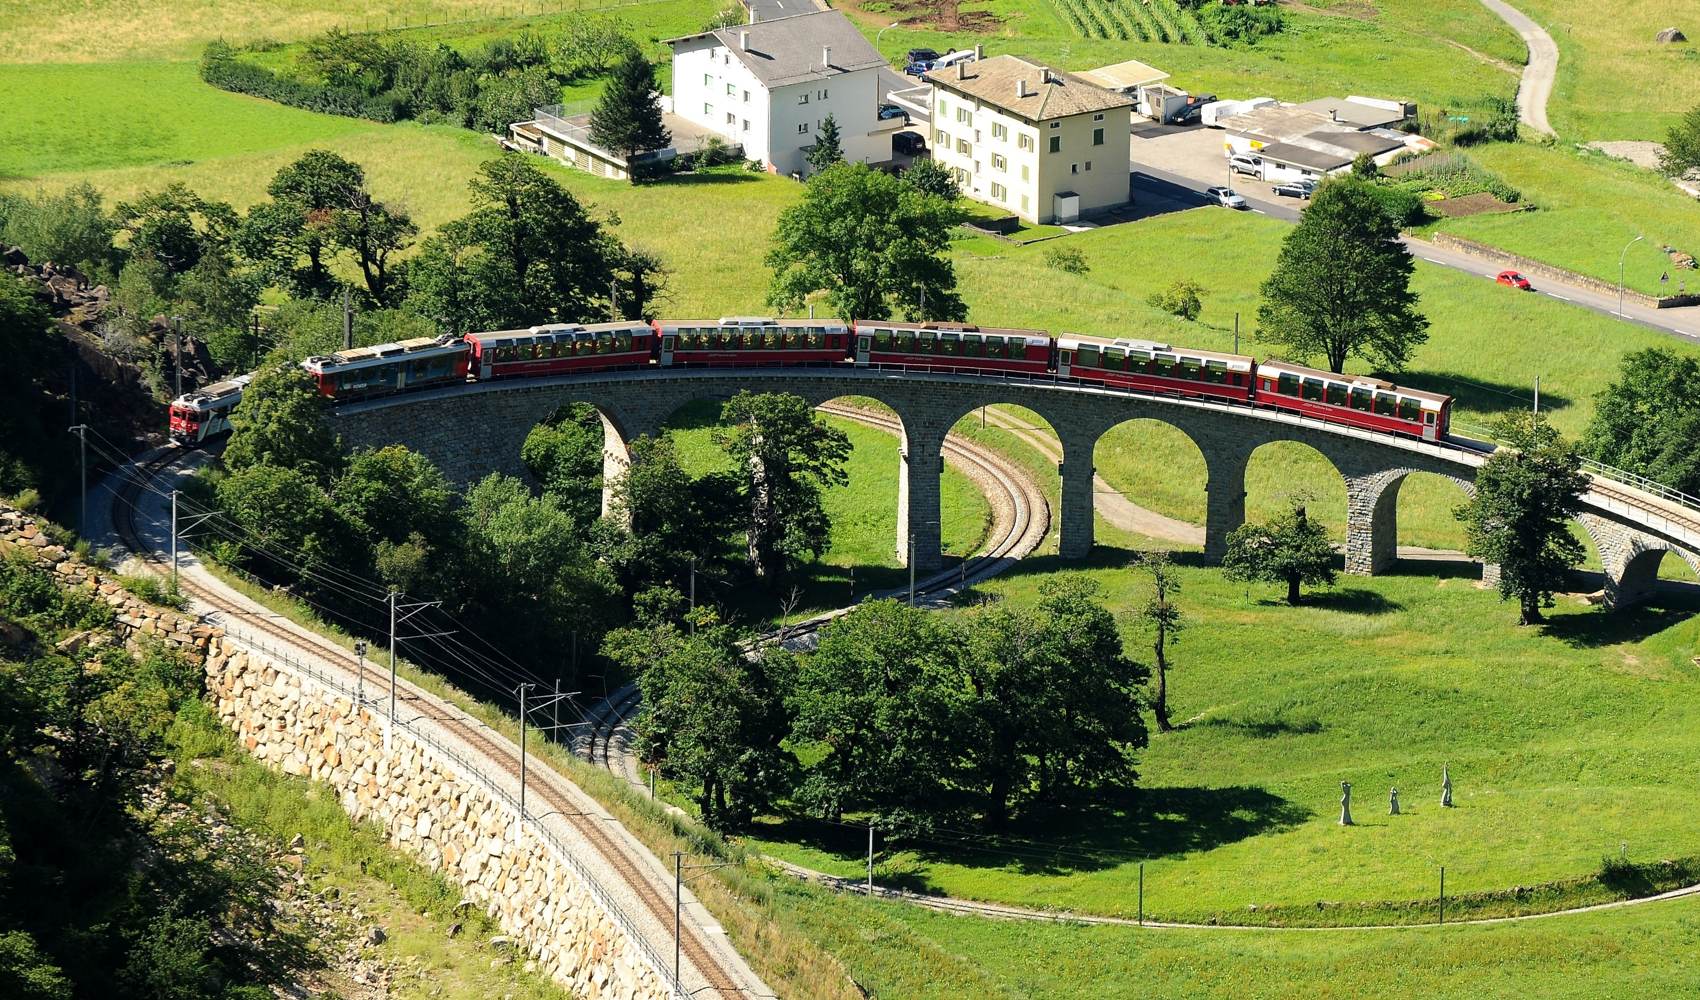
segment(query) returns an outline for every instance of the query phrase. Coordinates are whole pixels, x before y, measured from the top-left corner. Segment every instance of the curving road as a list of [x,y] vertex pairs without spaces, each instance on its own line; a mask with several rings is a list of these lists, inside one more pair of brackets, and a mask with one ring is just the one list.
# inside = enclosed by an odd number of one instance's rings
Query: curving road
[[1486,7],[1521,36],[1529,52],[1516,97],[1520,120],[1532,129],[1548,135],[1555,134],[1548,121],[1547,106],[1554,85],[1559,54],[1556,44],[1548,32],[1528,16],[1501,0],[1480,0]]

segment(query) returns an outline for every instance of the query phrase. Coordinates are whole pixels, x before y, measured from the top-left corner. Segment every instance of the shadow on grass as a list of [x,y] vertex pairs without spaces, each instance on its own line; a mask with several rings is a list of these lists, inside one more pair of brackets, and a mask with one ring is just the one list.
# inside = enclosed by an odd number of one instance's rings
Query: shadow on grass
[[1386,576],[1438,579],[1458,579],[1481,580],[1482,567],[1479,562],[1442,556],[1399,556],[1391,569],[1379,574]]
[[[892,840],[881,850],[906,852],[914,858],[912,870],[901,859],[882,866],[882,883],[921,892],[937,891],[926,871],[929,865],[946,864],[975,869],[1011,870],[1024,875],[1060,876],[1104,870],[1142,860],[1211,849],[1309,820],[1311,811],[1259,787],[1166,787],[1103,793],[1092,806],[1036,810],[1002,832],[950,829]],[[865,828],[825,823],[808,817],[791,816],[759,826],[761,836],[798,844],[849,859],[862,857],[867,845]]]
[[[1358,587],[1338,587],[1334,589],[1310,592],[1301,596],[1300,606],[1367,615],[1378,615],[1403,610],[1404,605],[1378,592]],[[1273,603],[1284,604],[1284,600]]]
[[663,178],[643,183],[642,187],[682,187],[750,183],[758,181],[764,177],[764,173],[750,171],[745,168],[718,167],[690,173],[670,174]]
[[1316,719],[1292,720],[1281,718],[1231,718],[1211,717],[1193,724],[1201,728],[1227,729],[1256,739],[1270,739],[1282,736],[1311,735],[1323,731],[1323,724]]
[[[1399,373],[1395,381],[1401,385],[1422,390],[1452,395],[1458,406],[1480,416],[1496,416],[1511,412],[1528,410],[1533,404],[1533,394],[1530,386],[1487,382],[1450,372],[1408,372]],[[1542,389],[1540,400],[1542,409],[1560,410],[1573,404],[1569,397]]]
[[1577,648],[1594,648],[1639,642],[1687,621],[1700,612],[1700,587],[1661,589],[1646,601],[1626,608],[1612,609],[1602,605],[1589,611],[1551,617],[1543,627],[1545,633]]

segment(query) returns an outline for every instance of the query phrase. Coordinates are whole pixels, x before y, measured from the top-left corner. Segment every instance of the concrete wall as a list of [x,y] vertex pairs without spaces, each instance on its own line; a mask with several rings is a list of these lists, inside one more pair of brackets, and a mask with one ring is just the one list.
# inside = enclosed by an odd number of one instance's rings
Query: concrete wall
[[[674,113],[691,122],[743,145],[747,158],[769,162],[771,144],[769,94],[746,66],[712,36],[677,43],[673,48],[672,77]],[[736,118],[735,124],[727,124],[728,112]]]
[[[836,75],[824,80],[794,84],[773,90],[771,106],[770,162],[776,172],[788,174],[794,171],[807,172],[805,152],[815,142],[825,117],[832,115],[839,128],[844,160],[851,162],[877,163],[891,160],[890,132],[883,131],[873,134],[878,125],[877,71],[870,69]],[[801,126],[807,126],[807,133],[798,130]]]

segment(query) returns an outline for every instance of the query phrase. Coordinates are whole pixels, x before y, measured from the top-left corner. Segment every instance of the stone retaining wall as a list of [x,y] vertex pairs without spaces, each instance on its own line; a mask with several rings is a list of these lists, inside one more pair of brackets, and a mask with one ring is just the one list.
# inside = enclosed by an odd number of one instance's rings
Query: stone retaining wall
[[250,754],[279,770],[329,784],[353,818],[374,821],[389,833],[390,843],[458,882],[467,898],[481,906],[557,981],[587,1000],[634,1000],[670,996],[663,979],[598,905],[582,881],[529,826],[515,840],[515,812],[479,781],[464,774],[402,726],[397,728],[385,753],[382,721],[368,706],[357,709],[348,697],[221,639],[212,643],[206,662],[208,697]]
[[[1582,287],[1604,294],[1616,295],[1620,292],[1617,284],[1525,257],[1488,245],[1442,232],[1436,232],[1425,238],[1436,245],[1488,259],[1533,276],[1547,278]],[[1682,307],[1700,304],[1700,290],[1685,294],[1660,297],[1625,289],[1623,293],[1624,300],[1648,308],[1658,309]]]

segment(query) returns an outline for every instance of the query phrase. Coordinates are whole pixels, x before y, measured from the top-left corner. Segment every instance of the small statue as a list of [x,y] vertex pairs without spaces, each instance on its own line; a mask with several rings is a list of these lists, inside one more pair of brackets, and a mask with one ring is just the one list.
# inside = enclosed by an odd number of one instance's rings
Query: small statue
[[1397,788],[1393,787],[1390,791],[1390,802],[1389,815],[1400,815],[1399,798]]
[[1452,795],[1452,785],[1447,766],[1443,764],[1443,777],[1441,789],[1441,806],[1445,808],[1449,808],[1453,807]]
[[1350,810],[1351,786],[1350,782],[1342,781],[1341,809],[1339,824],[1345,826],[1353,825]]

